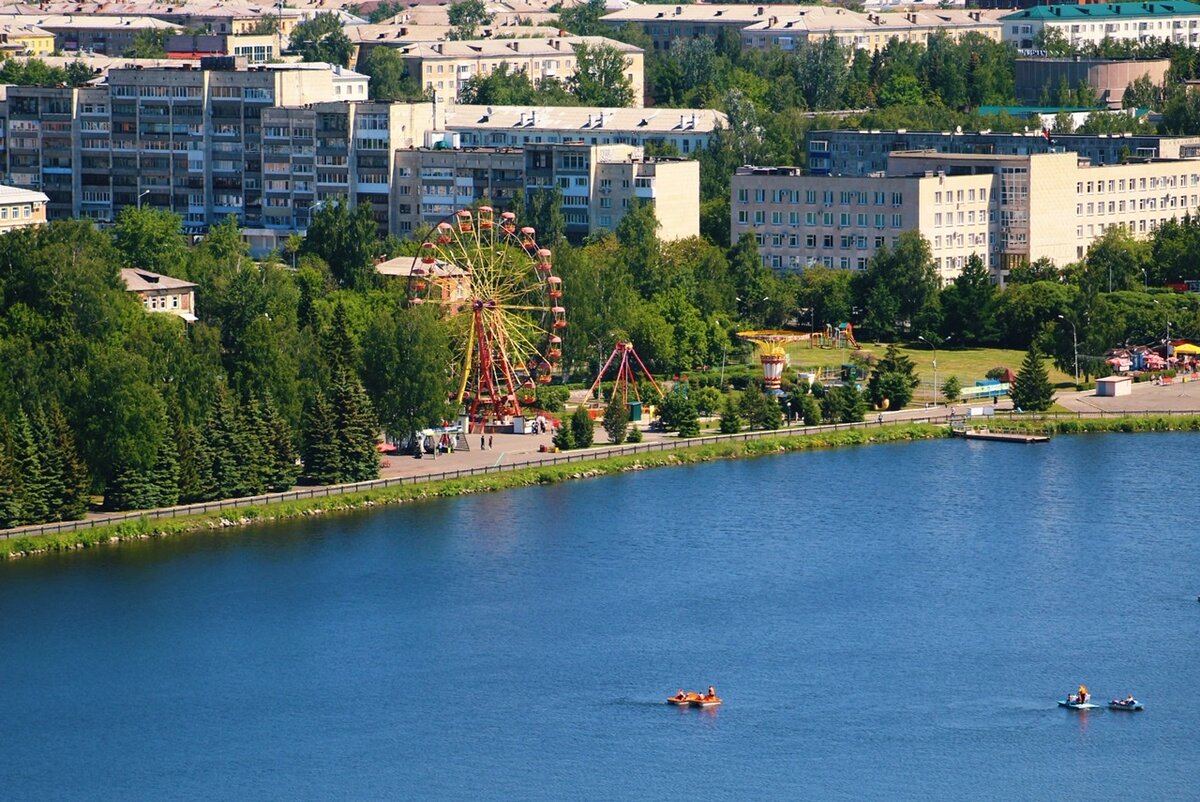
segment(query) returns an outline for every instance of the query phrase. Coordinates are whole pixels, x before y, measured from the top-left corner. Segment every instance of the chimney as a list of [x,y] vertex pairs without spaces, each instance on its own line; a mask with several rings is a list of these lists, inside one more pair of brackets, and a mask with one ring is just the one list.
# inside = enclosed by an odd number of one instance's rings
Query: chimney
[[443,47],[441,43],[433,43],[432,48],[433,52],[439,55],[443,53]]
[[519,52],[519,41],[513,40],[506,45],[515,52]]
[[682,6],[676,6],[675,9],[675,15],[678,16],[682,15]]
[[770,16],[768,20],[768,27],[774,27],[778,22],[778,17],[774,16]]
[[763,16],[765,12],[765,8],[762,6],[758,6],[756,9],[755,16]]
[[525,113],[521,111],[519,118],[519,120],[518,125],[523,127],[525,124]]

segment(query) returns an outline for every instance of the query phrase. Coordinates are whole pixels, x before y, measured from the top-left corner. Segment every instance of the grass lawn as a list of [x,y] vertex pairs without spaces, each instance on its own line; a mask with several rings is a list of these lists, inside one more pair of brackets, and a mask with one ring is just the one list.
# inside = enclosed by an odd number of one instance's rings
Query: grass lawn
[[[942,348],[937,351],[939,385],[951,376],[956,376],[964,387],[973,385],[975,381],[985,378],[986,371],[994,367],[1005,367],[1018,371],[1026,353],[1018,350],[991,348],[959,349]],[[790,365],[801,371],[816,367],[835,367],[850,361],[850,355],[871,353],[882,358],[887,346],[862,342],[863,350],[809,348],[807,343],[797,343],[789,346]],[[913,360],[922,383],[933,383],[932,350],[928,347],[915,348],[901,347],[899,351]],[[1055,368],[1048,358],[1045,362],[1052,384],[1071,384],[1071,377]]]

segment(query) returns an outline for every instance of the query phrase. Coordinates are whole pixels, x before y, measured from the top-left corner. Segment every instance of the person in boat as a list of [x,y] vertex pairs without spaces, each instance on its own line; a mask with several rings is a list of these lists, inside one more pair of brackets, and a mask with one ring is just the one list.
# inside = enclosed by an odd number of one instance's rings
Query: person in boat
[[1090,697],[1086,686],[1080,685],[1078,691],[1078,704],[1086,704]]
[[681,701],[687,699],[687,693],[682,689],[680,689],[674,698]]
[[715,689],[712,685],[708,689],[707,699],[715,699],[716,697]]

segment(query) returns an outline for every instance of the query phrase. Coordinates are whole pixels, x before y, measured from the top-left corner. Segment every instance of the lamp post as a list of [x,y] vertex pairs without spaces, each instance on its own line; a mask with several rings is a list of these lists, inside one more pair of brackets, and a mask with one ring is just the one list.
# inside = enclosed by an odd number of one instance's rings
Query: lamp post
[[136,206],[139,211],[142,207],[142,198],[150,193],[151,190],[147,189],[139,194],[136,199]]
[[1166,338],[1164,342],[1164,358],[1171,358],[1171,352],[1170,323],[1169,318],[1169,309],[1163,305],[1159,304],[1157,300],[1151,299],[1153,304],[1164,310]]
[[791,406],[792,406],[790,397],[786,400],[787,418],[787,423],[790,428],[792,420]]
[[1079,384],[1079,364],[1078,355],[1077,332],[1076,324],[1072,320],[1068,319],[1060,313],[1057,318],[1069,323],[1072,327],[1073,341],[1074,367],[1074,374],[1077,388]]
[[932,359],[934,389],[933,390],[933,407],[937,408],[938,388],[938,383],[937,350],[934,344],[923,336],[917,338],[930,346],[933,352],[933,361]]

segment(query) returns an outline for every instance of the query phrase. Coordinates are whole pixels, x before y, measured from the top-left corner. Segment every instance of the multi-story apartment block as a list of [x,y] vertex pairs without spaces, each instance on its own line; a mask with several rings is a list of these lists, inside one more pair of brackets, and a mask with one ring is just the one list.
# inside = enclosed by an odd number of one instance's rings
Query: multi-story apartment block
[[589,47],[606,46],[617,49],[626,59],[625,76],[630,82],[634,93],[632,106],[643,106],[644,92],[644,76],[643,51],[637,47],[602,37],[574,36],[557,36],[544,39],[486,39],[420,43],[400,46],[396,50],[404,62],[408,75],[416,77],[427,91],[443,99],[454,99],[472,76],[489,74],[505,64],[512,72],[524,72],[534,84],[548,77],[565,81],[574,74],[577,66],[576,49],[584,44]]
[[728,31],[739,38],[743,47],[766,49],[776,47],[789,51],[801,43],[833,37],[849,47],[874,51],[883,48],[892,37],[907,42],[924,43],[935,31],[944,31],[955,37],[974,31],[994,40],[1000,40],[1000,13],[949,9],[913,10],[902,13],[860,13],[836,6],[808,5],[691,4],[687,5],[648,5],[634,6],[606,15],[601,21],[615,28],[631,23],[640,26],[651,39],[655,50],[668,50],[674,40],[717,36]]
[[1168,2],[1138,2],[1041,5],[1001,16],[1003,40],[1023,49],[1032,48],[1039,33],[1047,29],[1055,31],[1076,47],[1091,44],[1098,44],[1104,40],[1138,43],[1162,41],[1196,47],[1200,42],[1200,5],[1184,0],[1172,0]]
[[522,150],[509,148],[417,148],[396,152],[392,186],[392,194],[397,223],[397,234],[407,235],[424,226],[433,226],[454,214],[457,210],[482,202],[504,209],[509,207],[516,192],[524,189],[525,156]]
[[658,236],[665,241],[699,235],[699,161],[675,158],[667,159],[646,158],[642,148],[629,145],[593,145],[581,143],[535,144],[525,146],[525,182],[527,191],[557,187],[564,193],[563,209],[568,234],[580,237],[604,231],[613,231],[634,204],[646,203],[654,206],[659,225]]
[[641,148],[627,145],[593,145],[580,143],[530,144],[522,148],[426,148],[397,152],[392,191],[401,235],[409,233],[424,225],[435,225],[460,209],[482,201],[498,208],[508,208],[518,189],[528,193],[557,187],[563,194],[563,211],[569,237],[579,238],[602,231],[613,231],[634,203],[653,203],[659,223],[659,236],[666,241],[699,235],[699,163],[693,160],[646,158]]
[[479,105],[439,105],[437,112],[437,128],[458,135],[462,145],[472,147],[522,147],[529,144],[548,144],[562,142],[581,142],[591,145],[626,144],[647,147],[670,145],[681,155],[688,155],[707,147],[716,130],[728,126],[728,118],[722,112],[699,109],[645,109],[566,107],[528,107],[518,106],[490,107]]
[[936,33],[944,33],[956,39],[972,32],[997,42],[1001,39],[1001,12],[957,9],[912,10],[901,12],[856,13],[836,6],[799,6],[784,14],[772,15],[741,30],[742,46],[746,48],[792,50],[802,43],[834,38],[845,47],[873,52],[881,50],[892,40],[923,45]]
[[13,184],[43,191],[50,197],[48,217],[85,217],[108,222],[124,206],[146,204],[179,212],[190,229],[199,231],[230,213],[250,228],[263,225],[262,111],[267,108],[343,100],[362,101],[367,97],[367,77],[349,70],[318,64],[283,64],[246,69],[232,58],[204,59],[201,68],[111,69],[106,85],[78,87],[9,87],[0,111],[4,129],[0,163]]
[[165,48],[170,60],[189,60],[217,56],[231,56],[244,58],[249,65],[271,63],[279,58],[279,38],[274,35],[228,34],[185,34],[167,37]]
[[986,155],[1018,155],[1070,151],[1098,165],[1119,163],[1124,160],[1155,158],[1175,159],[1200,157],[1200,136],[1182,137],[1132,134],[1088,135],[1055,134],[1049,139],[1041,131],[1018,133],[929,131],[823,130],[806,132],[808,172],[815,175],[863,176],[887,170],[889,156],[893,151],[929,150],[938,152]]
[[381,232],[403,233],[411,219],[401,214],[392,197],[392,176],[397,173],[400,153],[421,141],[432,118],[430,104],[412,104],[339,101],[315,103],[300,107],[275,107],[262,110],[263,211],[260,223],[263,230],[247,232],[252,239],[262,236],[262,249],[291,233],[306,230],[316,208],[324,201],[343,197],[353,205],[369,202]]
[[1016,265],[1046,256],[1061,266],[1083,257],[1089,244],[1113,225],[1142,237],[1167,221],[1200,207],[1200,159],[1139,161],[1098,167],[1070,152],[1017,155],[941,154],[927,151],[892,153],[886,174],[866,177],[801,175],[797,168],[740,168],[732,180],[732,238],[753,234],[759,238],[765,263],[779,270],[801,270],[809,264],[860,270],[879,247],[892,244],[903,230],[918,230],[931,244],[936,265],[943,279],[953,279],[972,254],[980,255],[1000,280]]
[[40,15],[18,14],[12,15],[0,13],[0,19],[5,25],[22,23],[36,26],[52,36],[51,46],[42,52],[49,53],[53,51],[75,52],[82,51],[113,55],[120,55],[132,46],[136,37],[146,31],[176,33],[182,30],[179,26],[148,16],[95,16],[83,14],[46,14]]
[[0,50],[9,56],[16,55],[47,55],[55,51],[55,36],[49,31],[35,26],[25,18],[5,16],[0,24]]

